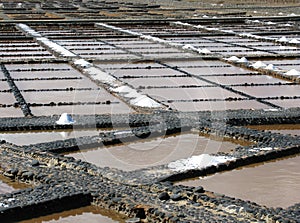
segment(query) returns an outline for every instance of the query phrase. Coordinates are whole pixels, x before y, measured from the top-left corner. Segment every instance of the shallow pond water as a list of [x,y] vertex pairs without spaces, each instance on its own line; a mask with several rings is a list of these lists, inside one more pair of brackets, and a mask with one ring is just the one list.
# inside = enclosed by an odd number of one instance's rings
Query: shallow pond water
[[0,132],[0,140],[5,140],[8,142],[13,143],[19,145],[26,145],[40,143],[53,141],[58,140],[64,140],[66,139],[80,137],[85,136],[89,136],[98,135],[99,131],[91,129],[85,130],[80,130],[72,129],[74,130],[50,131],[28,131],[6,132]]
[[204,102],[206,101],[200,102],[179,102],[165,103],[173,109],[175,109],[179,111],[207,111],[226,110],[230,110],[228,109],[235,110],[240,110],[241,108],[246,109],[263,109],[272,108],[270,107],[254,100],[243,100],[241,101],[210,101]]
[[89,162],[101,167],[106,167],[104,166],[112,167],[128,171],[156,165],[165,164],[175,160],[205,153],[215,153],[221,151],[225,152],[234,149],[241,143],[237,141],[228,141],[225,139],[221,139],[209,138],[192,133],[186,133],[188,134],[173,135],[160,138],[150,139],[137,142],[126,143],[110,147],[110,146],[89,150],[85,150],[75,153],[66,154],[69,156]]
[[299,107],[300,103],[300,99],[285,99],[283,100],[267,100],[267,101],[279,106],[284,108],[288,108]]
[[220,87],[201,87],[197,88],[183,88],[179,90],[177,89],[168,88],[164,89],[148,89],[142,90],[146,93],[155,98],[159,100],[163,99],[164,100],[183,100],[204,99],[224,99],[229,97],[236,98],[245,98],[242,96],[234,93]]
[[233,197],[251,201],[263,205],[270,207],[281,207],[285,208],[299,202],[300,198],[300,176],[299,169],[300,155],[292,157],[248,166],[234,170],[215,174],[211,176],[200,178],[179,182],[181,184],[191,186],[202,186],[207,190],[227,195]]
[[93,223],[125,223],[125,221],[126,217],[120,214],[94,206],[86,206],[88,207],[84,207],[71,210],[53,214],[41,217],[28,220],[21,221],[18,223],[72,223],[76,222],[80,223],[84,222]]

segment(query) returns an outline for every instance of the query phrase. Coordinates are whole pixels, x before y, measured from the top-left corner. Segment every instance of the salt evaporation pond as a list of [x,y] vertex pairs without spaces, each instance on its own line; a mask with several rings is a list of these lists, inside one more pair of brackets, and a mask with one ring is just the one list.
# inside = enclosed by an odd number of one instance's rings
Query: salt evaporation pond
[[24,131],[8,132],[10,133],[4,132],[0,132],[0,140],[4,140],[11,143],[18,145],[25,145],[41,143],[59,140],[64,140],[66,139],[80,137],[85,136],[89,136],[98,135],[99,133],[100,132],[95,129],[82,130],[78,130],[74,129],[75,130],[67,130],[45,131]]
[[95,206],[86,206],[88,207],[84,207],[67,211],[62,212],[53,214],[46,216],[41,217],[28,220],[21,221],[18,223],[72,223],[76,222],[101,223],[124,223],[125,221],[124,219],[125,217],[112,211],[102,209]]
[[233,197],[245,200],[249,200],[253,202],[270,207],[281,207],[285,208],[299,202],[300,198],[300,176],[299,169],[300,155],[292,157],[248,166],[234,170],[215,174],[210,176],[179,182],[179,184],[190,186],[202,186],[207,190]]
[[188,133],[186,134],[169,136],[136,142],[122,144],[111,147],[104,147],[81,151],[76,153],[66,154],[69,156],[89,162],[101,167],[112,167],[128,171],[156,165],[165,164],[178,159],[187,158],[194,155],[199,155],[205,153],[207,154],[216,153],[220,151],[224,152],[232,150],[238,146],[236,143],[243,143],[238,141],[229,141],[204,137],[197,134]]

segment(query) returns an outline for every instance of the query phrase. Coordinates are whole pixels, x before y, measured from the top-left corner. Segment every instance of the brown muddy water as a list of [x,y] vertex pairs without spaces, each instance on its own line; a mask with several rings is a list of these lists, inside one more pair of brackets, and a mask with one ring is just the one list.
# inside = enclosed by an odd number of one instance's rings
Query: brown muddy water
[[115,212],[99,208],[95,206],[86,206],[88,207],[84,207],[67,211],[62,212],[36,218],[28,220],[21,221],[18,223],[73,223],[75,222],[78,223],[86,222],[91,223],[125,223],[125,220],[127,217],[120,214],[115,213]]
[[30,187],[26,184],[16,181],[12,180],[1,175],[0,176],[0,194],[10,193],[19,189],[22,189]]
[[199,136],[197,133],[187,133],[185,134],[169,136],[129,143],[120,144],[112,147],[97,148],[90,150],[85,150],[75,153],[67,154],[67,156],[71,156],[77,159],[80,159],[94,164],[100,167],[112,167],[128,171],[162,164],[166,164],[172,161],[189,157],[193,155],[199,155],[205,153],[209,154],[221,151],[226,152],[232,150],[238,146],[246,142],[232,141],[220,138]]
[[245,200],[249,200],[256,203],[270,207],[281,207],[285,208],[299,202],[300,198],[300,176],[299,169],[300,155],[277,160],[248,166],[234,170],[215,174],[211,176],[183,181],[177,183],[189,186],[202,186],[207,190],[233,197]]
[[289,134],[295,136],[300,136],[300,124],[285,124],[281,125],[256,125],[248,126],[248,128],[259,130],[272,131],[270,132],[285,134]]

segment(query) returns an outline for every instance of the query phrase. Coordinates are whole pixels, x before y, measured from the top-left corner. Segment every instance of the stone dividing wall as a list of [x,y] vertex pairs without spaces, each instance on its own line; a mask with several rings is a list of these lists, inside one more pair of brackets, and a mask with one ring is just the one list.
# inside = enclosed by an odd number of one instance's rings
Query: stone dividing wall
[[126,114],[110,115],[106,114],[100,115],[76,115],[72,117],[77,121],[74,127],[71,125],[56,125],[56,121],[59,119],[59,115],[47,116],[36,116],[29,118],[0,118],[0,131],[17,131],[40,130],[72,129],[75,128],[106,128],[131,127],[144,126],[148,123],[154,124],[162,122],[167,122],[173,119],[176,119],[182,123],[194,121],[201,122],[220,122],[232,125],[237,125],[241,126],[246,125],[281,124],[300,124],[300,108],[290,108],[291,109],[243,110],[236,110],[218,111],[212,112],[208,111],[200,112],[187,112],[165,111],[155,111],[151,113],[137,114]]
[[24,98],[20,92],[20,91],[14,82],[14,81],[9,72],[6,68],[5,65],[1,64],[0,63],[0,68],[6,78],[7,82],[8,82],[9,86],[11,89],[17,102],[17,103],[14,104],[14,106],[20,107],[25,117],[26,116],[33,116],[29,107],[27,103]]

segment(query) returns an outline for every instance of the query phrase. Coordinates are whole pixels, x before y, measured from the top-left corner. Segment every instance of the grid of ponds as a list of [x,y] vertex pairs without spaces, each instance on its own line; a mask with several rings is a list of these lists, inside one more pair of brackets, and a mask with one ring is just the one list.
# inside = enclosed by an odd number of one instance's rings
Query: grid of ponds
[[[270,108],[270,105],[262,102],[266,101],[284,107],[294,106],[281,104],[290,102],[289,97],[294,97],[296,92],[299,92],[299,85],[291,85],[290,82],[241,68],[238,68],[217,60],[190,60],[188,61],[172,61],[150,62],[146,63],[142,61],[133,63],[96,63],[98,67],[118,77],[132,86],[148,94],[152,97],[170,106],[171,108],[183,111],[204,110],[217,110],[247,108],[261,109]],[[181,89],[180,93],[177,89]],[[297,107],[299,105],[293,104]]]
[[[280,44],[271,42],[267,42],[255,39],[246,38],[235,36],[229,34],[225,35],[220,35],[210,31],[196,28],[192,29],[188,27],[184,29],[180,29],[173,25],[161,27],[148,27],[140,25],[133,26],[135,27],[129,26],[123,26],[124,28],[132,30],[147,35],[151,35],[163,38],[163,39],[183,44],[191,44],[196,47],[201,48],[206,48],[212,52],[226,57],[234,55],[237,56],[268,56],[275,55],[279,54],[288,56],[289,55],[299,54],[300,50],[298,46],[283,46]],[[289,34],[289,30],[285,30],[290,39],[299,37],[296,35]],[[208,28],[219,28],[219,24],[217,24],[208,26]],[[247,28],[247,24],[243,24],[243,27]],[[227,29],[232,31],[231,26]],[[272,37],[272,35],[267,35],[268,37]],[[240,31],[244,30],[241,27]],[[193,37],[188,36],[191,34]],[[194,24],[195,26],[198,24]]]
[[[125,29],[160,38],[174,43],[185,44],[207,49],[213,54],[209,57],[168,45],[139,38],[133,35],[117,32],[110,29],[96,27],[94,22],[76,22],[40,23],[36,22],[28,25],[46,37],[125,83],[174,110],[183,111],[201,111],[284,108],[299,107],[300,101],[300,88],[298,84],[270,76],[257,71],[235,66],[221,61],[220,58],[234,56],[258,57],[263,56],[270,59],[259,59],[286,71],[299,68],[300,60],[295,57],[300,51],[299,45],[283,44],[236,36],[232,34],[222,34],[210,30],[176,26],[166,23],[133,24],[115,25]],[[57,58],[34,40],[24,34],[14,26],[1,24],[0,29],[0,59],[9,73],[15,86],[24,98],[33,115],[38,116],[50,116],[64,113],[77,114],[107,114],[132,113],[136,111],[115,95],[108,92],[70,65],[72,61],[68,58]],[[197,155],[231,151],[237,147],[251,144],[224,138],[218,139],[193,133],[180,134],[143,140],[139,139],[134,142],[80,151],[76,153],[64,154],[103,167],[110,167],[128,171],[169,163],[172,161]],[[285,207],[299,201],[299,196],[293,196],[299,189],[299,176],[296,165],[299,160],[299,156],[266,164],[253,168],[249,167],[239,170],[218,174],[199,180],[184,183],[188,185],[202,185],[207,189],[244,199],[249,199],[264,205]],[[13,19],[58,19],[74,17],[79,18],[135,17],[147,12],[149,17],[173,17],[176,13],[171,10],[159,10],[155,7],[151,8],[146,4],[129,4],[120,2],[90,1],[78,7],[79,2],[73,0],[63,5],[61,1],[42,3],[27,3],[23,5],[7,2],[2,5],[5,15]],[[0,139],[19,145],[26,145],[87,136],[99,135],[99,130],[92,129],[82,130],[73,130],[25,132],[0,132]],[[245,32],[278,39],[280,35],[274,34],[274,30],[286,34],[289,39],[298,38],[298,29],[293,22],[271,24],[266,22],[248,22],[234,24],[224,23],[221,28],[239,33]],[[112,217],[114,213],[104,213],[91,207],[87,207],[23,222],[54,222],[67,221],[124,222],[121,216]],[[2,70],[0,74],[0,117],[24,117],[22,110],[18,104],[9,81]],[[299,136],[299,125],[293,125],[282,129],[267,127],[263,130]],[[0,178],[0,194],[14,191],[16,188]],[[52,12],[32,15],[30,9],[34,7]],[[185,13],[194,15],[194,10],[182,10],[180,17]],[[221,25],[212,23],[206,27],[215,28]],[[278,199],[278,193],[284,194],[284,198]],[[251,184],[254,177],[259,185]],[[237,190],[232,183],[244,189]],[[279,187],[274,187],[275,177]],[[19,14],[18,7],[25,11]],[[245,193],[247,187],[250,193]],[[226,188],[233,189],[227,192]]]
[[[34,115],[46,115],[61,114],[65,112],[72,114],[124,113],[129,113],[134,111],[123,102],[118,99],[96,84],[66,63],[32,63],[30,64],[6,64],[5,67],[9,72],[15,84],[26,101],[29,107]],[[15,108],[14,104],[16,100],[11,92],[2,92],[8,89],[6,85],[6,79],[3,77],[1,82],[3,87],[1,94],[2,111],[1,113],[3,117],[12,115],[9,111],[15,111],[17,117],[20,115],[19,108]]]

